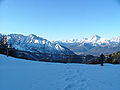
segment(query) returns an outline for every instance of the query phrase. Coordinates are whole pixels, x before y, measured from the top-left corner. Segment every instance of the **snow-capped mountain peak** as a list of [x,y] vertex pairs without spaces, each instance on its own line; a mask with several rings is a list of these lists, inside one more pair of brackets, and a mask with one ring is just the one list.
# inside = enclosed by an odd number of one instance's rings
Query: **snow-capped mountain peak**
[[109,41],[117,43],[120,42],[120,36],[116,36],[118,37],[114,37]]
[[[81,40],[77,39],[69,40],[59,41],[57,42],[66,43],[79,43],[83,45],[85,44],[83,43],[89,43],[94,45],[98,44],[96,45],[109,44],[111,41],[110,40],[103,38],[98,35],[94,34],[96,35],[94,35],[89,38],[84,38]],[[115,40],[118,41],[120,40],[120,38],[118,39]]]
[[95,35],[88,39],[88,42],[92,42],[95,43],[99,40],[100,40],[101,37],[97,35]]
[[61,45],[57,44],[56,43],[55,48],[58,50],[64,50],[64,49]]
[[33,34],[31,34],[27,36],[31,37],[37,37],[37,36]]
[[[76,43],[81,41],[78,39],[73,39],[71,40],[59,40],[58,42],[71,43]],[[57,41],[52,41],[55,42]]]
[[80,43],[82,43],[84,46],[84,43],[89,43],[94,45],[98,44],[107,43],[110,41],[106,40],[108,39],[102,38],[101,37],[97,35],[93,35],[92,37],[88,38],[83,38]]

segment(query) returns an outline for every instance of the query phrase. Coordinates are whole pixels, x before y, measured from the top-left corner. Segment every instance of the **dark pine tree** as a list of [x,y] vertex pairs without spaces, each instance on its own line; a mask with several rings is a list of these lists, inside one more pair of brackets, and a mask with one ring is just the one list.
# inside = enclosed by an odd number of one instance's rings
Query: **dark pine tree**
[[3,35],[0,40],[0,53],[5,54],[8,56],[8,47],[7,36]]

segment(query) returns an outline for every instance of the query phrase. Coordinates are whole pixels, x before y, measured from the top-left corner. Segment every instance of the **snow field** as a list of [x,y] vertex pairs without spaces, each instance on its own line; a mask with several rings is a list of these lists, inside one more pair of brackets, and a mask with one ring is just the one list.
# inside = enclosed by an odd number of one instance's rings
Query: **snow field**
[[18,59],[10,57],[7,58],[6,56],[2,55],[0,55],[0,90],[120,90],[120,65],[118,65],[104,64],[106,65],[102,67],[99,65],[94,65],[76,64],[69,64],[53,63],[29,61],[29,60]]

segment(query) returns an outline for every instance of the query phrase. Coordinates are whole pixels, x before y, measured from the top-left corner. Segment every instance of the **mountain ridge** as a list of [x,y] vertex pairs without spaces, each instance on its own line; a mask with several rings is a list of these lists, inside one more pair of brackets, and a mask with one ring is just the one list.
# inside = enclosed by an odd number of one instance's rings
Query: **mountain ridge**
[[80,40],[78,39],[76,39],[72,41],[73,40],[67,40],[67,42],[64,41],[66,40],[62,41],[55,41],[52,43],[59,43],[59,44],[64,46],[68,48],[72,51],[77,54],[85,54],[85,55],[89,54],[97,56],[101,54],[101,53],[108,54],[110,54],[118,51],[120,50],[119,46],[120,48],[120,36],[111,38],[112,39],[107,39],[103,38],[98,35],[94,35],[88,38],[84,38]]
[[[71,43],[84,43],[82,42],[87,43],[96,43],[100,44],[105,43],[110,43],[108,44],[113,43],[119,43],[120,41],[120,36],[116,36],[111,38],[111,39],[102,38],[102,37],[96,34],[92,36],[91,37],[79,39],[65,40],[58,40],[57,42]],[[55,42],[57,41],[52,41]]]
[[[7,37],[8,44],[11,44],[13,48],[24,51],[28,51],[36,53],[42,53],[57,54],[75,54],[67,48],[64,47],[64,46],[57,44],[52,43],[46,39],[43,38],[35,35],[33,34],[31,34],[27,36],[20,34],[10,34],[6,35],[3,35]],[[3,36],[1,33],[0,36]]]

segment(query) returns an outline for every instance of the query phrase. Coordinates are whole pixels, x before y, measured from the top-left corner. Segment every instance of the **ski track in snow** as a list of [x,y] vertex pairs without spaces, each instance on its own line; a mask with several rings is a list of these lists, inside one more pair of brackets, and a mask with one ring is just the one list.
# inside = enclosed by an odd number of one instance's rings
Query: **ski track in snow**
[[[89,90],[87,83],[87,79],[84,74],[85,72],[80,70],[80,68],[74,69],[76,68],[69,66],[71,65],[66,65],[65,69],[64,70],[59,72],[61,75],[60,74],[59,79],[64,79],[62,80],[66,83],[62,86],[60,86],[58,85],[62,83],[60,82],[59,81],[59,80],[55,82],[58,87],[54,90]],[[34,90],[40,88],[41,88],[41,81],[40,83],[41,78],[37,77],[37,79],[35,79],[31,85],[29,90]],[[54,87],[54,84],[53,85]]]
[[[65,76],[66,74],[65,80],[67,83],[63,89],[61,90],[89,90],[87,86],[87,80],[84,75],[84,72],[81,72],[79,69],[81,68],[75,69],[71,69],[70,65],[69,67],[68,65],[67,70]],[[73,71],[72,70],[74,70],[74,74]]]

